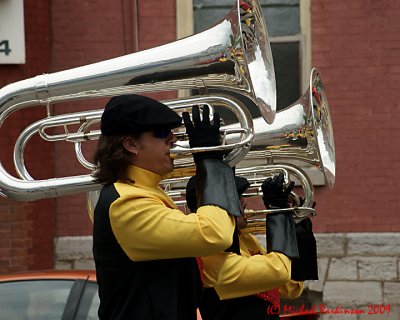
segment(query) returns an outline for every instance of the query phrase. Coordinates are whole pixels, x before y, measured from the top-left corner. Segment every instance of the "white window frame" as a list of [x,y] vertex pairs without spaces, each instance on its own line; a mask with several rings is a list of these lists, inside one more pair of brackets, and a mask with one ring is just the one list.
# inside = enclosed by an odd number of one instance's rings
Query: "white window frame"
[[[309,76],[312,68],[311,63],[312,59],[311,54],[311,0],[299,0],[300,12],[300,34],[295,36],[271,37],[270,38],[271,43],[294,41],[299,41],[300,45],[300,63],[301,87],[303,93],[308,89],[309,81]],[[193,1],[189,0],[176,0],[176,33],[177,39],[192,35],[194,31],[194,14]]]

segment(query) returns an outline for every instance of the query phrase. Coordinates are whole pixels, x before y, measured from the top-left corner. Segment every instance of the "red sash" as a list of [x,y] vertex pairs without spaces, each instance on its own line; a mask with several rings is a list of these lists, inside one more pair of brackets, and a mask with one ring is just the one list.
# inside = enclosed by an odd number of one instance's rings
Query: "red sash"
[[280,295],[279,290],[280,289],[277,288],[273,289],[256,294],[257,297],[263,300],[269,301],[271,303],[276,306],[280,306]]

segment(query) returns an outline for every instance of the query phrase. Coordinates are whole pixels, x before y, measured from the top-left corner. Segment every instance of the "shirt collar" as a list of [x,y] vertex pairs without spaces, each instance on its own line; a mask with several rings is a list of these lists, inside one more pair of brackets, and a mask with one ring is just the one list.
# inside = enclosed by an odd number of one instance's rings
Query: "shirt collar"
[[135,185],[140,186],[154,187],[158,186],[161,180],[161,176],[155,173],[145,169],[136,166],[130,165],[128,168],[128,178],[133,181],[134,181]]

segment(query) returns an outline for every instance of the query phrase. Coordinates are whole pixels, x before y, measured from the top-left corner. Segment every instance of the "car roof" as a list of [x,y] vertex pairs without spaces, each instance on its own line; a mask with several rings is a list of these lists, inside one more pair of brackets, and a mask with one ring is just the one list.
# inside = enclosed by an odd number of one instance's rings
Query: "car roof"
[[0,282],[12,281],[23,280],[28,280],[63,279],[67,280],[80,279],[85,279],[93,281],[96,281],[96,275],[95,270],[40,270],[38,271],[27,271],[15,273],[7,274],[0,274]]

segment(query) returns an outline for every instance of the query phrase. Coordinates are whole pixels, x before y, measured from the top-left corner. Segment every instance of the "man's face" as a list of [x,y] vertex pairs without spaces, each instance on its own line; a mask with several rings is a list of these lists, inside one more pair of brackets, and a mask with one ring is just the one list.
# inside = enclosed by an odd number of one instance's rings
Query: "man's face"
[[136,154],[133,159],[133,164],[144,169],[154,172],[162,176],[172,171],[174,167],[173,160],[170,155],[170,149],[177,140],[171,131],[166,137],[156,137],[154,132],[145,132],[141,134],[139,138],[135,138]]

